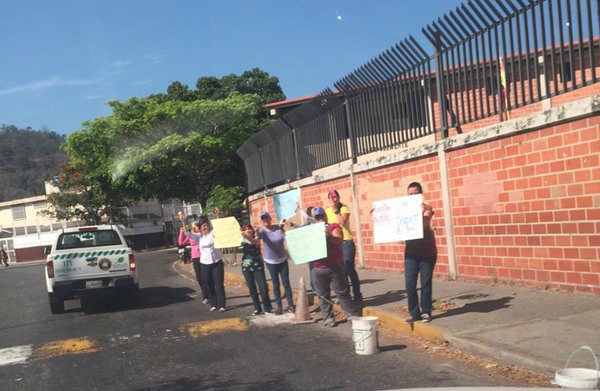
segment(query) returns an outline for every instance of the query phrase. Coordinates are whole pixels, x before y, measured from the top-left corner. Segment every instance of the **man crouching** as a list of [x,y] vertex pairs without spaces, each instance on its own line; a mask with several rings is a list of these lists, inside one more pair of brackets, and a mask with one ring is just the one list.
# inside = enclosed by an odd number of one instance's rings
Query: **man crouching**
[[341,247],[343,240],[343,235],[341,227],[337,224],[327,224],[327,216],[323,208],[316,206],[313,210],[313,215],[316,223],[325,222],[325,227],[327,246],[327,257],[322,259],[311,262],[311,279],[314,284],[315,291],[320,300],[320,305],[323,318],[323,325],[333,328],[336,324],[333,312],[333,306],[331,300],[331,290],[334,291],[348,319],[358,315],[352,306],[347,278],[343,268],[343,255]]

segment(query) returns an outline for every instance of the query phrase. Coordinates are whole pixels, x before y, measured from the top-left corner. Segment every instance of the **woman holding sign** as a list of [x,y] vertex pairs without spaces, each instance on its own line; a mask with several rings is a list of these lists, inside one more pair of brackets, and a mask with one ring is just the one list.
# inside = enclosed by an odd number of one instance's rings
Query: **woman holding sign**
[[226,312],[225,304],[226,300],[224,285],[224,267],[222,259],[223,257],[221,250],[214,248],[214,234],[207,219],[201,219],[199,222],[200,234],[189,232],[185,233],[187,237],[197,242],[200,250],[200,268],[201,278],[207,290],[208,298],[211,306],[210,310],[213,311]]
[[[423,239],[407,240],[405,246],[405,280],[410,317],[406,319],[406,324],[411,324],[418,320],[422,320],[424,324],[431,321],[432,303],[432,280],[434,267],[437,259],[437,250],[434,232],[430,225],[431,219],[434,213],[433,209],[429,205],[422,203],[423,233]],[[408,195],[423,194],[421,184],[417,182],[411,182],[407,188]],[[417,291],[417,281],[420,273],[421,283],[421,301],[420,306]]]
[[295,308],[293,302],[291,286],[289,280],[289,273],[288,256],[284,246],[285,234],[282,228],[278,225],[273,225],[269,213],[265,211],[260,215],[263,226],[258,229],[258,237],[262,240],[264,247],[263,259],[265,262],[270,273],[273,286],[274,296],[277,307],[274,313],[278,315],[282,314],[282,300],[280,290],[280,280],[279,276],[281,275],[281,283],[284,288],[285,294],[288,304],[288,311],[294,314]]
[[262,304],[266,313],[272,313],[272,307],[268,291],[268,286],[266,281],[263,262],[260,251],[260,240],[256,238],[254,227],[250,224],[244,224],[241,229],[242,236],[244,239],[242,243],[243,250],[242,263],[242,272],[246,281],[254,307],[254,311],[252,315],[258,315],[263,314],[262,308],[258,293],[259,292],[262,299]]

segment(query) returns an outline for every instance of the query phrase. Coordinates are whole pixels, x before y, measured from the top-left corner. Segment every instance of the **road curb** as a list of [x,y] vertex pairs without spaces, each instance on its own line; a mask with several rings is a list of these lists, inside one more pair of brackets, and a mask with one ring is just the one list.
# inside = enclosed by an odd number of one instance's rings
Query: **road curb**
[[[392,329],[400,332],[407,333],[413,332],[423,337],[436,342],[444,342],[446,339],[444,331],[440,329],[421,322],[416,322],[411,325],[406,324],[403,318],[399,315],[373,307],[363,307],[363,316],[378,316],[381,327]],[[246,283],[245,278],[237,273],[225,272],[225,279],[242,284]],[[335,312],[341,312],[343,308],[338,304],[334,304]],[[312,305],[319,304],[319,298],[314,296]],[[298,296],[298,289],[293,289],[293,294],[295,300]],[[272,285],[269,281],[270,290],[272,291]]]
[[363,316],[376,316],[379,318],[379,322],[382,327],[405,333],[410,333],[412,332],[430,340],[438,342],[442,342],[446,341],[445,335],[444,331],[433,326],[420,322],[416,322],[410,325],[405,323],[404,319],[399,315],[373,307],[365,307],[363,310]]

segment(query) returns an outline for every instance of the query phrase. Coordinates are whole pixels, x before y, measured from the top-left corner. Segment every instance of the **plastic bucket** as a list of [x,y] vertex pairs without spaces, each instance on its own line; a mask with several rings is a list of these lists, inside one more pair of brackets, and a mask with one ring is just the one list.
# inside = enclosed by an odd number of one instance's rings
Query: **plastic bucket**
[[361,317],[352,321],[353,339],[356,354],[364,355],[368,355],[376,353],[379,351],[378,344],[378,332],[377,328],[378,322],[378,317],[372,316],[367,316],[365,317]]
[[[563,388],[582,389],[598,389],[600,375],[599,364],[595,354],[589,346],[582,346],[570,355],[567,361],[564,369],[557,370],[555,374],[554,383]],[[586,368],[569,368],[570,361],[573,355],[582,350],[587,350],[591,353],[596,366],[595,370]]]

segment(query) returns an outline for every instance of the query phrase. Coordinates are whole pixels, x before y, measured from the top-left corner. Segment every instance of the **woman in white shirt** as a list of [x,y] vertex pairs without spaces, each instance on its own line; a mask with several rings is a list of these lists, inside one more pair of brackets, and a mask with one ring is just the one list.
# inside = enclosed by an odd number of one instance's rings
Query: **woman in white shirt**
[[224,265],[222,260],[223,256],[221,250],[214,248],[214,234],[210,227],[208,220],[202,219],[196,223],[200,229],[200,233],[196,234],[191,232],[187,232],[186,236],[197,242],[200,250],[200,269],[201,279],[204,283],[208,291],[208,299],[211,306],[210,311],[226,312],[225,304],[226,300],[224,285]]

